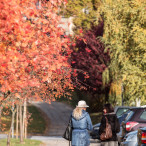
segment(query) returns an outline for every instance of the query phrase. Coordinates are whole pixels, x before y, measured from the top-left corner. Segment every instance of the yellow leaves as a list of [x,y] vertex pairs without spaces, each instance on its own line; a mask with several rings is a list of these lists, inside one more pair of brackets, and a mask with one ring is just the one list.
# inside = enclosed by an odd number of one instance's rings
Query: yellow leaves
[[6,48],[6,45],[4,43],[0,43],[0,53],[4,53]]
[[121,95],[122,91],[121,87],[122,89],[122,82],[120,81],[116,81],[112,83],[111,82],[110,92],[111,94],[114,93],[117,95],[115,96]]
[[144,5],[145,1],[146,0],[135,0],[134,2],[135,6],[137,6]]

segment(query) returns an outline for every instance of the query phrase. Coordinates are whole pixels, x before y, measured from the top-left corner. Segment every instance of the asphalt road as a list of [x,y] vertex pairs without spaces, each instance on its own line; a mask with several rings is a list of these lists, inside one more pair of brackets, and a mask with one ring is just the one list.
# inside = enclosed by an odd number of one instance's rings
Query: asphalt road
[[[37,107],[44,112],[47,116],[49,120],[48,126],[49,130],[48,131],[47,136],[33,136],[29,138],[32,139],[40,140],[46,144],[41,145],[44,146],[68,146],[69,144],[70,143],[66,140],[62,138],[62,136],[67,126],[69,119],[70,116],[72,112],[73,108],[68,105],[64,103],[58,102],[53,102],[50,104],[43,102],[32,102],[33,105]],[[90,142],[91,142],[90,146],[100,146],[100,142],[91,139]]]
[[[69,142],[61,137],[62,136],[32,136],[28,137],[30,139],[43,141],[41,142],[44,143],[39,146],[69,146]],[[90,142],[90,146],[100,146],[100,142],[99,142],[95,140],[92,140],[91,138]],[[0,134],[0,140],[3,139],[7,138],[7,135],[5,134]]]
[[[57,102],[53,102],[50,104],[43,102],[32,102],[31,100],[31,104],[32,104],[37,107],[42,111],[44,112],[48,119],[48,129],[49,129],[46,134],[46,136],[31,136],[27,138],[43,141],[41,142],[45,143],[40,146],[68,146],[69,144],[70,143],[66,140],[62,138],[62,136],[65,130],[69,120],[69,118],[71,114],[73,109],[68,105],[67,105],[64,103]],[[100,143],[97,141],[90,139],[91,143],[90,146],[100,146]],[[0,139],[6,138],[8,136],[4,134],[2,134],[4,135],[0,134]]]
[[37,107],[41,110],[47,115],[49,120],[48,123],[48,129],[46,135],[49,136],[62,136],[67,126],[69,119],[69,118],[71,114],[73,109],[68,105],[64,103],[58,102],[53,102],[50,104],[43,102],[32,102],[30,103]]
[[[42,137],[38,136],[34,136],[29,139],[41,140],[44,144],[40,145],[43,146],[69,146],[69,142],[66,140],[60,137],[43,137],[45,136]],[[92,140],[90,142],[90,146],[100,146],[100,143],[98,141]]]

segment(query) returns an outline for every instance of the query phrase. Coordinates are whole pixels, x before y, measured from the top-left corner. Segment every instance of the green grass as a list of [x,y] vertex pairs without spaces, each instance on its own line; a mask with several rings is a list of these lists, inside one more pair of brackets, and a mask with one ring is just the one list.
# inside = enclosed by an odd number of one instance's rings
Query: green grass
[[[28,134],[39,135],[41,135],[45,133],[45,130],[47,125],[45,120],[41,112],[36,107],[31,105],[32,106],[28,106],[27,108],[29,113],[31,113],[31,118],[29,119],[32,119],[28,121]],[[11,112],[7,115],[2,115],[2,123],[6,125],[3,127],[4,129],[2,133],[7,133],[10,128],[11,120]],[[3,109],[5,112],[9,109]],[[14,125],[15,126],[16,124],[16,119]]]
[[[23,144],[20,144],[20,140],[18,139],[11,139],[10,142],[10,146],[38,146],[43,142],[36,140],[25,139]],[[7,144],[7,139],[4,139],[0,140],[0,146],[6,146]]]
[[29,133],[44,134],[46,127],[46,122],[42,114],[41,113],[36,107],[32,106],[28,106],[28,111],[33,114],[32,115],[31,117],[33,120],[29,123],[28,128],[28,133]]
[[90,115],[92,122],[93,125],[99,123],[101,120],[102,116],[102,112],[98,112],[100,113],[90,113]]

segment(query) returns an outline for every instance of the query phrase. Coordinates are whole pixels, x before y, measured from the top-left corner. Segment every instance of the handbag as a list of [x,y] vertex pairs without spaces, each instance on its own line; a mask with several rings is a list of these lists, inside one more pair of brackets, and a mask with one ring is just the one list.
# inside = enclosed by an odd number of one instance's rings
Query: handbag
[[111,126],[108,121],[107,117],[105,117],[106,121],[106,127],[104,131],[100,136],[101,141],[102,140],[106,140],[112,138],[112,131]]
[[71,117],[68,124],[68,125],[62,137],[69,141],[73,140],[72,139],[72,128],[73,130],[72,126],[72,122]]

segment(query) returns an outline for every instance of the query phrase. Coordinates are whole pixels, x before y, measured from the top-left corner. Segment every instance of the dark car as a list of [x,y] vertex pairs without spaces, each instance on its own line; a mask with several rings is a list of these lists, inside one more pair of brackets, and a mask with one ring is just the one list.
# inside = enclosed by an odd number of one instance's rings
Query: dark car
[[125,135],[130,132],[136,130],[140,129],[138,128],[146,127],[146,106],[142,106],[144,107],[138,107],[130,109],[130,110],[127,116],[123,122],[122,123],[122,134],[121,138],[124,138]]
[[[120,125],[122,122],[128,114],[128,112],[131,107],[123,106],[118,106],[120,107],[115,107],[114,111],[116,114],[119,120]],[[98,123],[93,126],[93,130],[90,134],[91,138],[94,139],[100,139],[99,136],[99,131],[100,123]]]
[[146,146],[146,127],[142,128],[141,127],[138,131],[137,136],[138,141],[137,139],[138,143],[138,146]]
[[115,114],[116,112],[117,117],[121,116],[121,115],[130,109],[132,107],[126,106],[116,106],[114,109]]

